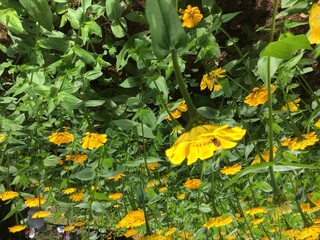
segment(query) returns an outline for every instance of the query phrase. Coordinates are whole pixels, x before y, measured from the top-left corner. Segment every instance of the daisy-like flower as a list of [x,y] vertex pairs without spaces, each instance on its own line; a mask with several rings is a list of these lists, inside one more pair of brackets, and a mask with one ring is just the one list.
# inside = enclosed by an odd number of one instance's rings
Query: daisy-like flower
[[250,209],[245,212],[245,214],[253,216],[253,215],[261,213],[266,213],[267,211],[268,210],[264,207],[254,207]]
[[31,218],[42,218],[47,217],[51,215],[51,212],[47,211],[39,211],[35,213],[34,213]]
[[[261,104],[263,104],[268,101],[268,91],[264,84],[262,86],[254,88],[252,93],[251,93],[246,97],[244,102],[248,104],[250,106],[257,106]],[[274,92],[275,88],[275,85],[271,84],[271,92]]]
[[114,181],[118,181],[120,179],[124,176],[126,175],[124,173],[120,173],[116,175],[111,177],[108,177],[109,180],[113,179]]
[[186,194],[185,193],[181,193],[177,195],[177,199],[180,199],[181,200],[185,198]]
[[231,166],[223,166],[225,167],[221,170],[220,171],[222,174],[227,175],[233,175],[240,171],[242,167],[242,166],[238,164],[235,164]]
[[302,100],[299,98],[296,99],[290,102],[286,105],[281,108],[281,110],[290,110],[288,111],[292,112],[298,111],[299,104],[298,103]]
[[198,159],[203,160],[207,159],[213,156],[214,152],[223,149],[229,149],[234,147],[238,144],[235,141],[242,139],[245,134],[246,130],[244,130],[239,127],[233,127],[231,128],[226,125],[219,126],[208,124],[194,127],[190,130],[182,134],[176,141],[171,148],[166,150],[166,155],[170,161],[174,164],[181,164],[187,157],[187,164],[189,165],[197,161]]
[[310,10],[309,19],[310,32],[309,33],[309,42],[312,44],[316,44],[320,43],[320,6],[316,3],[314,3],[311,8]]
[[68,188],[61,191],[65,194],[71,194],[77,191],[77,188]]
[[71,142],[74,141],[74,135],[66,131],[63,132],[56,132],[52,133],[49,137],[49,141],[57,145],[58,145]]
[[154,163],[150,163],[149,162],[148,167],[150,170],[154,170],[160,167],[161,165],[157,162],[152,162]]
[[95,133],[86,132],[85,137],[82,138],[82,147],[85,149],[89,149],[91,150],[95,148],[98,148],[104,145],[107,141],[107,134],[103,134]]
[[76,193],[71,194],[69,198],[74,202],[78,202],[83,200],[84,198],[84,193],[80,192],[76,192]]
[[9,232],[14,233],[19,232],[25,229],[26,227],[26,225],[16,225],[8,228],[9,230]]
[[116,200],[120,199],[123,195],[122,193],[118,192],[119,193],[114,193],[109,195],[108,198],[112,200]]
[[31,198],[25,198],[25,204],[30,208],[34,207],[38,207],[46,202],[46,200],[41,196],[37,197]]
[[143,210],[139,210],[141,209],[137,210],[133,210],[128,213],[116,226],[116,228],[132,228],[140,226],[145,224],[145,218]]
[[2,201],[6,201],[14,198],[20,195],[17,193],[17,192],[9,190],[10,191],[6,191],[0,194],[0,198]]
[[[270,158],[269,156],[270,152],[269,150],[265,150],[263,151],[259,154],[256,155],[254,161],[250,164],[253,165],[261,162],[261,157],[265,162],[269,162]],[[277,146],[274,146],[273,149],[273,159],[276,156]]]
[[70,154],[66,155],[66,159],[67,161],[71,160],[77,163],[80,163],[81,164],[85,162],[88,158],[88,156],[86,154],[82,153],[80,154]]
[[233,221],[232,217],[228,216],[229,217],[221,216],[216,216],[218,217],[214,217],[208,220],[203,226],[209,229],[210,228],[215,227],[219,227],[224,226],[229,224]]
[[[181,112],[186,112],[188,109],[186,104],[184,100],[178,107],[170,112],[171,116],[175,119],[177,119],[181,117]],[[166,118],[167,119],[171,121],[172,121],[172,119],[169,114]]]
[[179,9],[180,14],[182,14],[182,15],[178,17],[183,20],[182,26],[185,27],[189,28],[193,28],[195,26],[200,22],[203,17],[198,7],[193,7],[190,5],[188,5],[186,9]]
[[309,132],[311,133],[301,135],[301,139],[296,138],[298,137],[291,139],[293,138],[287,138],[281,141],[281,145],[284,146],[288,146],[288,148],[292,151],[299,150],[303,150],[308,146],[312,146],[317,142],[319,141],[315,132]]
[[200,179],[193,179],[187,178],[186,182],[184,184],[185,187],[189,189],[195,189],[199,188],[202,183]]
[[225,73],[226,71],[221,68],[217,68],[219,69],[216,69],[207,74],[203,75],[202,81],[201,81],[200,85],[200,89],[203,90],[207,88],[211,91],[214,90],[214,91],[218,91],[223,88],[222,87],[217,78],[223,78],[225,77]]

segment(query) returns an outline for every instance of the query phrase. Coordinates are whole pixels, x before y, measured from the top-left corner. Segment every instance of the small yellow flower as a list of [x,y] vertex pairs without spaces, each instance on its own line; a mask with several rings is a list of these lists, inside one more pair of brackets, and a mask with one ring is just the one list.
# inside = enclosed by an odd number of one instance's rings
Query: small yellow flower
[[186,9],[179,9],[179,11],[182,15],[178,17],[183,20],[182,26],[185,27],[189,28],[193,28],[195,26],[200,22],[203,17],[198,7],[193,7],[190,5],[188,5]]
[[281,110],[290,110],[288,111],[292,112],[298,111],[299,104],[298,103],[302,100],[299,98],[296,99],[290,102],[286,105],[281,108]]
[[264,220],[264,218],[258,218],[251,220],[251,221],[254,226],[256,226],[263,222]]
[[207,88],[211,91],[214,90],[214,91],[218,91],[223,88],[222,87],[217,78],[223,78],[225,77],[225,73],[226,71],[221,68],[217,68],[219,69],[216,69],[207,74],[203,75],[202,82],[201,80],[200,86],[200,90],[203,90]]
[[8,228],[9,230],[9,232],[14,233],[19,232],[25,229],[27,227],[24,225],[16,225]]
[[253,215],[261,213],[266,213],[267,211],[268,210],[264,207],[254,207],[250,209],[245,212],[245,214],[253,216]]
[[186,112],[188,110],[185,101],[183,101],[178,107],[170,112],[171,116],[169,115],[165,118],[167,119],[171,121],[172,121],[171,115],[174,119],[177,119],[181,117],[181,112]]
[[310,10],[309,19],[310,32],[309,36],[309,40],[311,44],[319,44],[320,42],[320,6],[316,3],[314,3],[311,8]]
[[98,148],[104,145],[105,142],[107,142],[107,134],[103,134],[95,133],[86,132],[85,137],[82,138],[82,147],[85,149],[89,149],[91,150],[95,148]]
[[52,133],[49,137],[49,141],[54,143],[55,144],[59,145],[61,144],[68,143],[74,141],[74,137],[71,133],[64,131],[66,132],[56,132]]
[[210,228],[215,227],[219,227],[224,226],[230,224],[233,220],[230,216],[226,217],[222,216],[217,216],[219,217],[214,217],[208,220],[203,226],[209,229]]
[[319,128],[320,128],[320,119],[319,119],[315,122],[315,126]]
[[60,166],[63,165],[63,160],[59,159],[58,162],[58,163]]
[[292,139],[290,138],[285,139],[281,141],[281,145],[284,146],[288,146],[288,148],[292,151],[298,150],[302,150],[306,148],[308,146],[312,146],[317,142],[319,141],[315,132],[309,132],[311,133],[301,135],[301,139],[296,138],[298,137]]
[[165,231],[165,236],[168,236],[172,234],[177,231],[177,228],[175,227],[171,228],[170,227],[167,231],[166,233]]
[[34,213],[31,218],[42,218],[47,217],[51,215],[51,212],[47,211],[39,211],[35,213]]
[[116,200],[120,199],[123,195],[122,193],[118,192],[119,193],[114,193],[109,195],[108,198],[112,200]]
[[77,188],[68,188],[61,191],[65,194],[69,194],[73,193],[77,191]]
[[184,184],[185,187],[189,189],[196,189],[200,187],[201,183],[202,183],[200,179],[193,179],[187,178],[186,182]]
[[66,159],[67,161],[71,160],[77,163],[80,163],[81,164],[85,162],[88,158],[88,156],[86,154],[82,153],[80,154],[70,154],[66,155]]
[[185,198],[186,194],[184,193],[179,194],[177,195],[177,199],[180,199],[181,200]]
[[34,207],[38,207],[46,202],[46,200],[41,196],[33,198],[25,198],[25,204],[30,208]]
[[[259,87],[256,87],[254,88],[252,93],[251,93],[246,97],[244,102],[248,104],[250,106],[257,106],[261,104],[263,104],[268,101],[268,92],[263,83],[263,85],[258,88]],[[271,92],[274,92],[275,88],[275,85],[271,84]]]
[[132,228],[140,226],[145,224],[145,218],[143,210],[139,210],[141,209],[137,210],[133,210],[128,213],[116,226],[116,228]]
[[76,221],[73,225],[76,227],[80,227],[84,225],[84,223],[79,221],[77,223]]
[[9,191],[11,190],[7,191],[6,191],[1,194],[0,195],[0,199],[3,201],[9,200],[14,198],[20,195],[16,192],[14,191]]
[[164,192],[168,190],[167,187],[161,187],[159,190],[160,194],[162,192]]
[[134,229],[131,229],[127,230],[127,231],[124,236],[127,238],[130,238],[138,234],[138,231]]
[[124,176],[126,175],[124,173],[120,173],[116,175],[111,177],[108,177],[109,180],[113,179],[114,181],[118,181],[120,179]]
[[[265,150],[263,151],[259,154],[256,155],[254,161],[250,164],[253,165],[261,162],[261,156],[262,158],[265,162],[269,162],[270,158],[269,155],[270,157],[270,152],[269,150]],[[276,156],[277,146],[274,146],[273,149],[273,159]]]
[[65,227],[64,228],[63,230],[67,232],[73,231],[75,228],[75,226],[74,225],[70,225]]
[[84,193],[80,192],[75,193],[71,194],[69,198],[74,202],[78,202],[83,200],[84,198]]
[[238,164],[235,164],[231,166],[223,166],[225,167],[221,170],[220,171],[222,174],[227,175],[233,175],[240,171],[242,167],[242,166]]
[[0,143],[4,141],[6,137],[6,135],[2,134],[0,134]]
[[152,162],[154,163],[150,163],[149,162],[148,167],[150,170],[154,170],[160,167],[161,165],[157,162]]

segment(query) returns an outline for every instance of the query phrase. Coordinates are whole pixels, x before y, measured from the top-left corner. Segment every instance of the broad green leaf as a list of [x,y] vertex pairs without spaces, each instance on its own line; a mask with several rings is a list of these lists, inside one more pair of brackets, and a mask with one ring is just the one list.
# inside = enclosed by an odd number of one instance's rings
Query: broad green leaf
[[156,56],[160,59],[165,59],[172,49],[175,49],[179,51],[183,50],[187,46],[188,42],[188,37],[182,26],[181,20],[179,19],[178,14],[176,9],[170,0],[146,0],[146,14],[148,22],[150,26],[152,43],[153,50]]
[[55,155],[51,155],[47,157],[46,157],[43,162],[46,167],[56,167],[54,166],[58,165],[59,157],[58,157]]
[[117,38],[123,38],[126,34],[127,28],[127,24],[125,18],[122,17],[116,20],[111,23],[111,28],[113,35]]
[[146,107],[144,108],[140,108],[135,115],[132,120],[136,120],[134,119],[139,118],[141,122],[152,128],[153,127],[155,126],[156,122],[156,117],[154,113],[150,108]]
[[125,88],[132,88],[140,85],[140,83],[139,79],[138,79],[134,77],[128,77],[128,78],[124,80],[121,84],[119,84],[120,87]]
[[105,100],[89,100],[85,101],[85,106],[88,107],[95,107],[103,105],[105,102]]
[[76,55],[80,57],[85,63],[90,64],[94,64],[96,61],[94,57],[93,57],[91,53],[79,47],[74,47],[74,51]]
[[[272,78],[278,69],[279,65],[284,61],[281,59],[280,59],[272,57],[262,56],[264,57],[260,57],[257,64],[258,69],[258,73],[260,77],[263,81],[265,83],[267,83],[268,70],[270,78]],[[269,57],[270,65],[270,70],[268,67],[268,59]]]
[[99,213],[105,212],[106,210],[102,203],[95,201],[93,202],[92,203],[91,208],[94,212]]
[[282,59],[287,59],[291,57],[297,50],[302,49],[312,49],[310,45],[309,41],[305,34],[300,34],[302,35],[294,35],[287,37],[282,38],[275,42],[273,42],[269,43],[261,53],[260,56],[268,56],[277,58]]
[[107,18],[111,21],[113,21],[121,17],[122,13],[122,9],[119,0],[107,0],[106,3],[106,10]]
[[79,179],[80,180],[84,181],[88,180],[92,180],[94,178],[95,174],[93,170],[89,168],[86,168],[78,172],[73,175],[70,176],[70,177]]
[[9,30],[17,34],[19,34],[26,33],[23,27],[18,14],[15,10],[11,9],[3,9],[5,10],[0,10],[0,23],[9,28]]
[[100,75],[101,77],[103,73],[99,70],[93,70],[89,71],[84,74],[84,78],[88,79],[89,80],[94,80],[100,77]]
[[106,194],[95,192],[93,196],[94,199],[99,200],[108,200],[108,196],[107,198]]
[[152,132],[151,127],[150,129],[147,125],[143,124],[144,125],[139,124],[138,126],[137,124],[137,133],[138,135],[143,137],[152,139],[154,138],[154,134]]
[[225,23],[231,20],[239,14],[243,12],[235,12],[233,13],[229,13],[221,15],[220,19],[221,21],[221,22]]
[[110,123],[112,123],[116,126],[123,129],[128,130],[129,130],[138,125],[139,123],[136,122],[128,119],[121,119],[117,120],[114,120]]
[[47,0],[19,0],[22,5],[27,11],[30,16],[43,27],[50,31],[51,31],[53,27],[52,12]]
[[207,213],[211,212],[212,210],[210,206],[205,204],[201,204],[199,207],[200,212]]

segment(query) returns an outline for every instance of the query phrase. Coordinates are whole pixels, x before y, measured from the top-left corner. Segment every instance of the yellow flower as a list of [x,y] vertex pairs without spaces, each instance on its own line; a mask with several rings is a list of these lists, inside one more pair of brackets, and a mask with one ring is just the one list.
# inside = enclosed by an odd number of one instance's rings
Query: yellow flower
[[[250,106],[257,106],[266,102],[267,102],[268,98],[268,92],[263,83],[263,85],[258,88],[259,87],[256,87],[254,88],[252,93],[251,93],[246,97],[244,102],[248,104]],[[272,83],[271,85],[271,92],[274,92],[275,88],[275,87]]]
[[84,223],[79,221],[77,223],[76,221],[73,225],[76,227],[80,227],[84,225]]
[[80,192],[76,192],[78,193],[74,193],[70,195],[69,199],[73,201],[74,202],[78,202],[83,200],[84,198],[84,193]]
[[266,213],[267,211],[268,210],[264,207],[254,207],[250,209],[245,212],[245,214],[253,216],[253,215],[261,213]]
[[161,187],[159,190],[159,192],[164,192],[168,190],[167,187]]
[[77,188],[66,188],[68,189],[64,189],[62,192],[65,194],[69,194],[73,193],[77,191]]
[[200,187],[201,183],[202,183],[200,179],[193,179],[187,178],[186,182],[184,184],[185,187],[189,189],[196,189]]
[[152,162],[154,163],[150,163],[149,162],[148,167],[150,170],[154,170],[159,167],[162,166],[157,162]]
[[165,236],[168,236],[172,234],[177,231],[177,228],[175,227],[171,228],[169,228],[165,234]]
[[107,143],[107,135],[105,134],[94,133],[86,132],[85,137],[82,138],[82,146],[84,149],[88,149],[92,150],[92,149],[101,147],[106,141]]
[[127,238],[133,237],[134,236],[138,234],[138,231],[134,229],[131,229],[127,230],[127,231],[124,236]]
[[281,141],[281,145],[284,146],[288,146],[288,148],[292,151],[298,150],[302,150],[306,148],[307,146],[311,146],[315,144],[315,143],[320,140],[317,137],[315,132],[309,132],[311,133],[301,135],[301,139],[295,138],[292,139],[290,138],[285,139]]
[[108,198],[112,200],[116,200],[120,199],[123,195],[122,193],[118,192],[119,193],[114,193],[109,195]]
[[217,216],[219,217],[214,217],[208,220],[203,226],[209,229],[210,228],[215,227],[219,227],[227,225],[233,221],[231,217],[230,216],[226,217],[222,216]]
[[156,234],[150,234],[152,235],[144,236],[141,238],[138,239],[140,240],[172,240],[172,238],[170,238]]
[[213,91],[211,90],[218,91],[223,88],[222,87],[217,79],[218,78],[223,78],[225,77],[225,73],[226,71],[221,68],[219,68],[212,71],[208,74],[203,75],[202,81],[201,81],[200,85],[200,89],[203,90],[207,88],[211,91]]
[[67,161],[71,160],[77,163],[80,163],[81,164],[85,162],[88,158],[88,156],[86,154],[82,153],[80,154],[70,154],[66,155],[66,159]]
[[172,120],[171,115],[174,119],[177,119],[181,117],[181,112],[186,112],[188,110],[185,101],[183,101],[178,107],[170,112],[171,116],[169,114],[166,118],[167,119],[171,121]]
[[42,218],[47,217],[51,215],[51,212],[47,211],[39,211],[35,213],[34,213],[31,218]]
[[19,232],[25,229],[27,227],[24,225],[17,225],[7,228],[10,230],[8,231],[12,233]]
[[64,228],[63,230],[67,232],[73,231],[75,228],[75,226],[74,225],[70,225],[65,227]]
[[292,112],[298,111],[299,104],[298,104],[301,100],[302,99],[299,98],[295,99],[296,100],[290,102],[286,105],[281,108],[281,110],[288,110]]
[[231,166],[223,166],[225,167],[221,170],[220,171],[222,174],[227,175],[233,175],[240,171],[242,167],[242,166],[238,164],[235,164]]
[[60,166],[63,165],[63,160],[59,159],[58,162],[58,163]]
[[258,218],[251,220],[251,221],[254,226],[256,226],[263,222],[264,220],[264,218]]
[[314,3],[311,8],[309,18],[309,23],[310,29],[309,40],[311,44],[316,44],[320,43],[320,6],[316,3]]
[[203,17],[203,16],[200,12],[199,8],[197,7],[193,7],[190,5],[188,5],[186,9],[179,9],[179,11],[182,15],[178,17],[183,20],[182,27],[192,28],[200,22]]
[[114,181],[118,181],[120,179],[124,176],[126,175],[122,173],[120,173],[116,175],[111,177],[108,177],[109,180],[113,179]]
[[35,207],[39,207],[40,205],[45,203],[47,201],[41,196],[33,198],[25,198],[25,204],[30,208]]
[[0,143],[4,141],[6,137],[6,135],[2,134],[0,134]]
[[68,143],[74,141],[74,136],[72,134],[65,131],[66,132],[56,132],[52,133],[49,137],[49,141],[54,143],[55,144],[59,145],[61,144]]
[[315,122],[315,126],[319,128],[320,128],[320,119],[319,119]]
[[[269,162],[270,158],[269,156],[270,152],[269,150],[265,150],[263,151],[259,154],[256,155],[254,161],[250,164],[253,165],[261,162],[261,156],[262,158],[265,162]],[[275,145],[273,148],[273,159],[276,155],[277,148]]]
[[177,195],[177,199],[180,199],[181,200],[185,198],[186,194],[184,193],[179,194]]
[[145,219],[143,210],[139,210],[141,209],[137,210],[133,210],[128,213],[116,226],[116,228],[131,228],[140,226],[145,224]]
[[14,198],[20,195],[17,193],[17,192],[9,190],[10,191],[6,191],[1,194],[0,195],[0,199],[3,201],[9,200]]
[[171,148],[166,150],[166,155],[170,161],[174,164],[181,164],[187,157],[187,164],[189,165],[197,161],[198,159],[203,160],[207,159],[213,156],[214,152],[221,149],[229,149],[234,147],[238,144],[234,141],[240,140],[245,134],[246,130],[244,130],[239,127],[235,127],[231,128],[226,125],[219,126],[207,124],[194,127],[191,130],[184,133],[178,138]]

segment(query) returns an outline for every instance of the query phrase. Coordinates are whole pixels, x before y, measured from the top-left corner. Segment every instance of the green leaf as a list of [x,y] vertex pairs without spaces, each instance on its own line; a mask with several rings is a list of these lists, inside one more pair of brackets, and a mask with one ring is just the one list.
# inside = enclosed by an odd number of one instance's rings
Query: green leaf
[[156,56],[160,59],[165,59],[172,49],[175,49],[179,51],[183,50],[187,46],[188,42],[188,37],[182,26],[182,24],[178,16],[176,9],[173,4],[171,0],[146,0],[146,14],[148,22],[150,26],[152,43],[153,50]]
[[47,0],[19,0],[22,5],[27,11],[30,16],[43,27],[50,31],[51,31],[53,27],[52,20],[52,12]]
[[11,9],[3,9],[5,10],[0,10],[0,23],[1,23],[7,27],[9,28],[9,30],[17,34],[19,34],[26,33],[23,27],[18,14],[15,10]]
[[305,34],[300,34],[302,35],[293,35],[288,37],[284,37],[275,42],[273,42],[269,43],[261,53],[260,56],[268,56],[283,59],[287,59],[291,57],[297,50],[302,49],[312,49],[310,45],[309,41]]
[[112,123],[116,126],[123,129],[128,130],[129,130],[138,125],[139,123],[136,122],[128,119],[121,119],[117,120],[114,120],[110,123]]
[[132,88],[140,85],[140,81],[137,78],[133,77],[128,77],[128,78],[124,80],[121,84],[119,84],[120,87],[125,88]]
[[94,199],[99,200],[108,200],[108,196],[107,198],[106,194],[95,192],[93,196]]
[[271,79],[272,78],[278,69],[279,65],[284,61],[281,59],[276,58],[272,57],[269,57],[270,59],[270,70],[268,67],[268,63],[267,65],[268,59],[269,58],[265,56],[261,57],[260,57],[257,64],[258,69],[258,73],[260,77],[263,81],[265,84],[267,81],[267,71],[269,71],[269,75]]
[[122,17],[116,20],[111,23],[111,28],[113,35],[117,38],[122,38],[126,35],[127,25],[125,18]]
[[72,178],[76,178],[83,181],[90,180],[92,180],[94,178],[95,174],[93,170],[89,168],[86,168],[84,169],[79,172],[75,173],[76,174],[69,176]]
[[122,9],[119,0],[107,0],[106,3],[106,10],[107,18],[111,21],[113,21],[121,17],[122,13]]
[[147,138],[153,139],[155,137],[153,133],[152,132],[151,128],[150,128],[144,124],[143,123],[142,127],[140,123],[137,127],[137,134],[140,136]]
[[221,15],[220,19],[222,23],[225,23],[231,20],[239,14],[243,12],[235,12],[233,13],[229,13]]
[[103,105],[105,102],[105,100],[89,100],[85,101],[85,106],[88,107],[95,107]]
[[94,64],[96,61],[94,57],[93,57],[91,53],[79,47],[75,47],[74,49],[74,53],[82,59],[83,61],[84,62],[88,64]]
[[104,207],[102,203],[95,201],[93,201],[91,206],[92,210],[96,212],[96,213],[100,213],[105,212],[106,209]]
[[43,162],[46,167],[56,167],[54,166],[58,165],[59,157],[58,157],[55,155],[51,155],[47,157],[46,157]]

